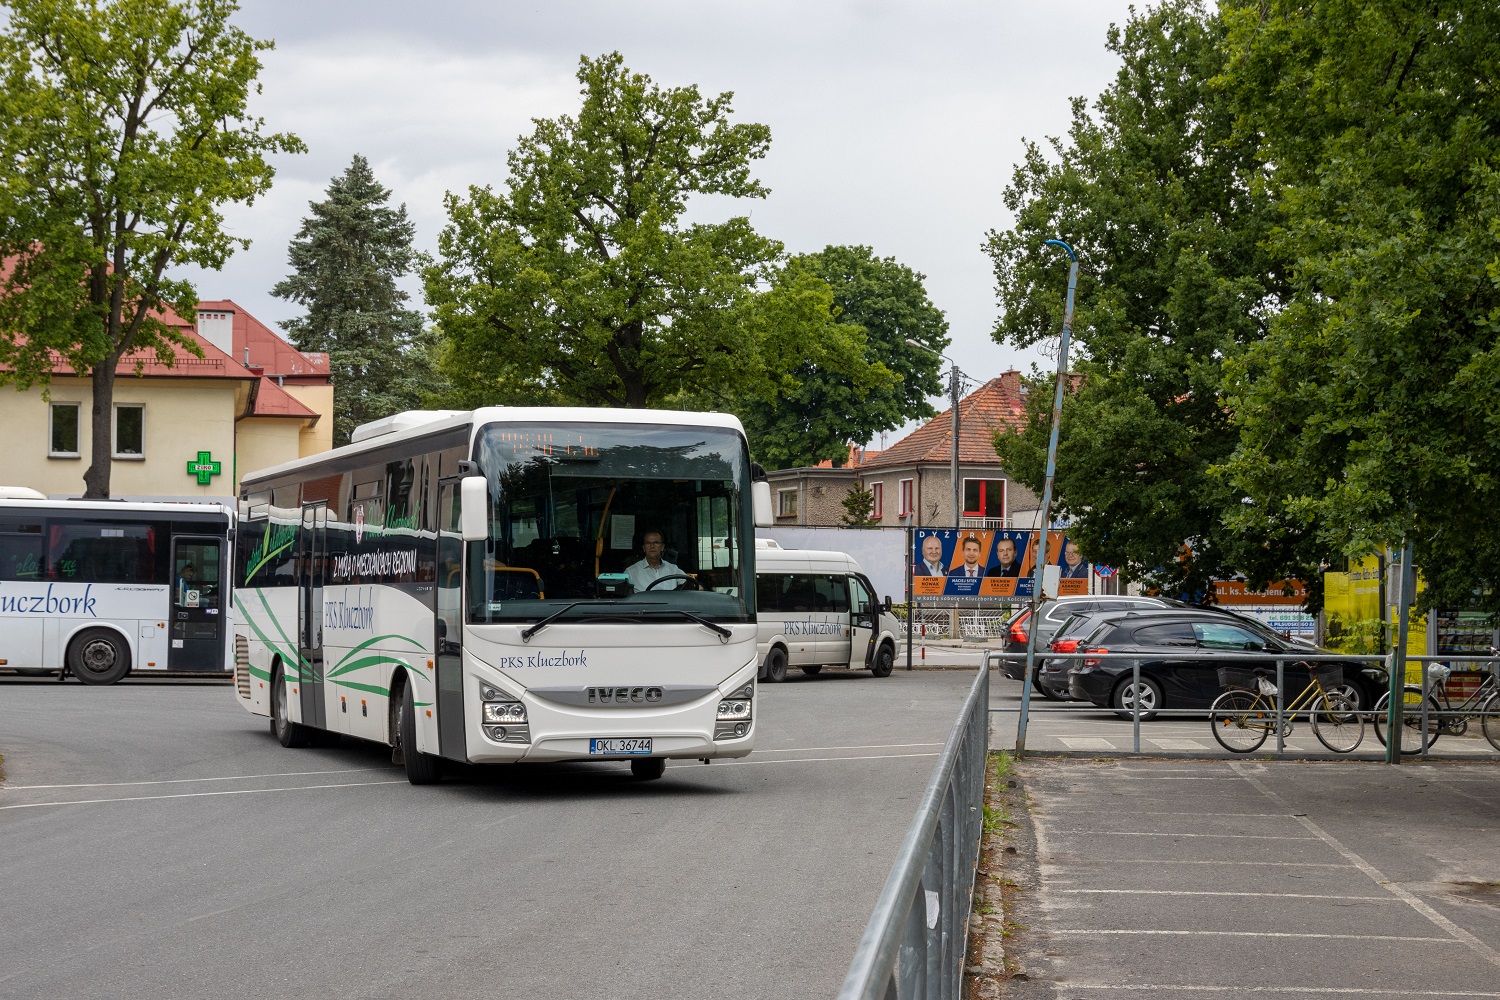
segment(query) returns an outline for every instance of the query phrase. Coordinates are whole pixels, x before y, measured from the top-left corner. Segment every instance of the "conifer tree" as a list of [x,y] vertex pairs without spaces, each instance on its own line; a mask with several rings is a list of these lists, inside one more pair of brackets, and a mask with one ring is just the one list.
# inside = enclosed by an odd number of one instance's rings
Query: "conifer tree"
[[409,296],[396,285],[399,278],[411,271],[418,258],[412,246],[415,226],[408,220],[405,206],[389,207],[390,190],[379,183],[364,156],[355,155],[349,169],[331,181],[325,201],[310,203],[311,213],[288,248],[293,273],[274,287],[271,293],[307,307],[305,316],[280,323],[299,350],[328,353],[334,381],[334,446],[347,443],[353,429],[363,423],[420,406],[432,388],[434,369],[431,344],[420,312],[405,307]]

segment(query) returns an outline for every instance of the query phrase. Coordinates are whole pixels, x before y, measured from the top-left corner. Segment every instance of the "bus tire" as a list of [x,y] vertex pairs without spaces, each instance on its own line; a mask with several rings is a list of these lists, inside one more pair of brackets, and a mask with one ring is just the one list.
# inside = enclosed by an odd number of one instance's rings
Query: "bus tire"
[[301,748],[309,746],[312,741],[312,728],[291,721],[287,697],[287,681],[279,663],[273,672],[271,691],[272,698],[270,728],[272,733],[284,748]]
[[813,676],[819,674],[824,667],[820,664],[812,664],[808,665],[805,665],[800,668],[805,675]]
[[876,653],[870,669],[873,677],[881,678],[889,676],[893,671],[895,655],[894,648],[890,643],[882,643]]
[[787,670],[787,655],[784,649],[778,647],[774,647],[767,652],[765,668],[765,678],[768,683],[779,683],[785,681]]
[[632,760],[630,764],[633,779],[642,781],[657,780],[663,776],[667,759],[658,757],[645,757]]
[[82,631],[70,644],[67,657],[68,670],[83,683],[94,685],[107,685],[116,683],[130,672],[130,650],[123,637],[109,629],[93,628]]
[[417,750],[415,700],[412,686],[409,682],[403,686],[397,730],[400,743],[399,750],[409,783],[416,785],[436,784],[442,779],[440,757]]

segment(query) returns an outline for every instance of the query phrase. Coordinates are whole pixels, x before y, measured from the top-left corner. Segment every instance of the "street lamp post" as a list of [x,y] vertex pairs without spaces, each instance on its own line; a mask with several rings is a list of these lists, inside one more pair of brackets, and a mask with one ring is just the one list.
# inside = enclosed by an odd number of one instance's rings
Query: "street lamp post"
[[960,430],[959,406],[961,387],[961,374],[956,362],[947,356],[911,338],[906,338],[905,342],[909,345],[930,353],[950,363],[950,387],[952,426],[952,447],[950,465],[950,473],[952,489],[952,524],[958,528],[962,511],[961,502],[961,483],[959,478]]

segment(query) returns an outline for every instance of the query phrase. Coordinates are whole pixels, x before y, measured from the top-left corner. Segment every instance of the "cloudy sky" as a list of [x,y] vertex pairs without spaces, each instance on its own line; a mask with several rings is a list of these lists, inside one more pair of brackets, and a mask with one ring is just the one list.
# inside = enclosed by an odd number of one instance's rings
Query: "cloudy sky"
[[800,253],[832,244],[865,244],[926,274],[929,294],[949,318],[953,358],[977,380],[1041,359],[996,344],[989,334],[997,317],[992,274],[980,247],[987,229],[1010,224],[1000,196],[1026,139],[1066,133],[1071,95],[1097,95],[1118,65],[1103,46],[1107,27],[1129,16],[1124,0],[1068,0],[1047,4],[1009,0],[770,0],[734,4],[695,0],[560,0],[538,5],[520,0],[402,0],[246,0],[238,21],[253,37],[275,39],[277,49],[264,55],[263,92],[254,107],[271,129],[296,132],[310,148],[307,155],[280,158],[274,190],[251,207],[229,210],[231,228],[254,242],[220,273],[197,276],[202,298],[231,298],[268,324],[298,313],[268,291],[286,272],[286,249],[308,207],[359,152],[415,220],[419,247],[431,251],[443,224],[443,192],[505,182],[505,154],[535,118],[576,112],[578,57],[619,50],[629,66],[663,85],[697,84],[704,93],[734,91],[736,117],[770,126],[773,146],[755,172],[772,189],[769,199],[741,203],[758,230]]

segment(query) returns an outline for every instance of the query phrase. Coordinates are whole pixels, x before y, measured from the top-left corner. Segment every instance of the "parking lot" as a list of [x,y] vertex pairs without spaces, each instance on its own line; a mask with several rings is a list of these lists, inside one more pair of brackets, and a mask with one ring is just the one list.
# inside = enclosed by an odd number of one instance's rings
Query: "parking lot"
[[1399,768],[1375,763],[1095,761],[1032,758],[1017,767],[1021,788],[1005,876],[1016,883],[1004,947],[1010,968],[1026,977],[984,983],[981,995],[1068,1000],[1115,996],[1167,997],[1200,1000],[1246,997],[1500,997],[1500,765],[1476,762],[1410,764]]

